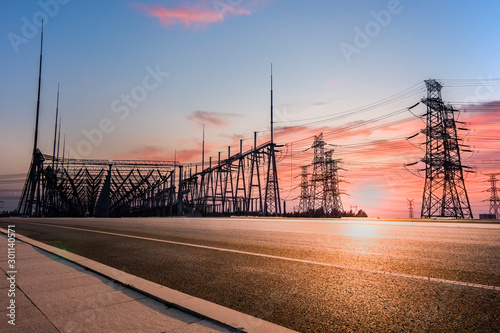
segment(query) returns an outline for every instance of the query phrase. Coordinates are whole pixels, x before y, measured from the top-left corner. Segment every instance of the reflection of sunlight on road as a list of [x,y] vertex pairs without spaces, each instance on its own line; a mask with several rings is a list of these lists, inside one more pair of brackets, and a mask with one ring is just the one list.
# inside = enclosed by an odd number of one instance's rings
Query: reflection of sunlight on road
[[341,251],[345,251],[350,253],[350,260],[355,264],[364,265],[360,262],[357,264],[358,260],[364,261],[363,257],[359,257],[367,254],[372,255],[384,255],[384,238],[386,234],[383,227],[374,223],[369,222],[353,221],[352,223],[340,224],[339,223],[336,235],[334,236],[335,242],[335,246]]
[[346,225],[342,233],[343,236],[358,238],[374,238],[379,236],[379,233],[376,225],[364,224],[357,224],[353,223],[353,224]]

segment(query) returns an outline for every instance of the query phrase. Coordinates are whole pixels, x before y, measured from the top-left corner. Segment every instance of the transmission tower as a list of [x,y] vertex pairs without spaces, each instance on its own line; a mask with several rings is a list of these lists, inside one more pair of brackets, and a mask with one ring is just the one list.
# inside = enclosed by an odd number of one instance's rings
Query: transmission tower
[[321,209],[325,207],[324,194],[325,172],[325,155],[324,150],[325,142],[323,139],[323,133],[316,136],[312,146],[310,147],[314,149],[314,156],[312,164],[313,166],[313,172],[311,178],[310,209],[315,210]]
[[490,199],[485,200],[483,201],[488,202],[490,203],[489,214],[495,216],[495,219],[498,219],[500,216],[500,199],[498,195],[497,183],[498,179],[496,177],[500,174],[498,173],[494,173],[492,174],[488,174],[486,175],[490,177],[488,181],[491,185],[490,189],[485,191],[490,192]]
[[308,181],[308,175],[307,166],[302,167],[301,180],[300,186],[301,190],[299,209],[301,213],[311,212],[316,213],[321,213],[327,215],[337,215],[344,210],[340,196],[338,166],[340,160],[333,158],[333,150],[324,151],[326,143],[323,139],[323,132],[315,137],[312,147],[314,151],[314,155],[312,163],[313,171]]
[[425,173],[425,181],[422,204],[421,218],[447,217],[469,219],[473,218],[463,176],[464,170],[469,167],[462,166],[460,156],[460,146],[455,121],[455,109],[450,105],[445,105],[441,98],[441,84],[434,80],[426,80],[427,92],[427,98],[421,101],[427,105],[426,122],[426,128],[422,131],[426,136],[426,154],[422,161],[426,164]]
[[339,160],[332,159],[333,151],[334,150],[330,150],[325,153],[325,174],[324,191],[325,213],[328,215],[333,215],[331,214],[342,212],[343,208],[340,196],[339,182],[338,169],[338,164]]
[[414,210],[413,205],[414,199],[407,199],[408,203],[409,217],[411,219],[415,218],[414,217]]
[[309,191],[308,170],[308,166],[302,166],[301,169],[301,180],[300,185],[301,191],[299,199],[300,199],[299,204],[299,212],[302,213],[306,213],[309,211],[310,199]]

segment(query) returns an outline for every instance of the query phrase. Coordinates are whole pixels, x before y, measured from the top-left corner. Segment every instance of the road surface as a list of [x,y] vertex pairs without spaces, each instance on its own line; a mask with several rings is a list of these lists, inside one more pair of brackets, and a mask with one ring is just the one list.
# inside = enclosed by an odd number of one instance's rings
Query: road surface
[[38,219],[27,219],[0,219],[0,227],[14,225],[18,233],[100,262],[169,287],[302,332],[363,332],[367,331],[388,332],[500,332],[500,224],[392,221],[361,219],[326,220],[243,218],[206,218]]

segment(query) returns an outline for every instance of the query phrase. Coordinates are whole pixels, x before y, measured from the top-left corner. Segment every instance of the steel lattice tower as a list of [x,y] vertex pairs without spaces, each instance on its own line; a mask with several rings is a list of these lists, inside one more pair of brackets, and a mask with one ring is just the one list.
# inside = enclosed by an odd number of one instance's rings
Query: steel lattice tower
[[409,218],[412,219],[414,218],[414,210],[413,205],[414,199],[407,199],[408,203]]
[[299,212],[302,213],[306,213],[309,211],[310,199],[309,191],[308,170],[308,166],[302,166],[301,169],[301,181],[300,185],[301,191],[299,205]]
[[422,131],[426,136],[426,154],[422,161],[426,164],[425,173],[425,181],[422,204],[421,217],[425,218],[446,217],[466,219],[473,218],[463,176],[465,166],[461,164],[459,140],[455,122],[455,109],[450,105],[445,105],[441,98],[441,84],[434,80],[426,80],[427,92],[427,98],[421,101],[427,105],[426,122],[426,128]]
[[490,199],[486,200],[483,200],[490,203],[489,214],[495,216],[495,219],[498,219],[500,216],[500,199],[498,195],[497,183],[498,179],[496,177],[500,173],[495,173],[493,174],[488,174],[486,175],[490,177],[488,181],[491,185],[490,189],[485,191],[490,192]]
[[316,136],[312,146],[310,147],[314,149],[314,156],[312,164],[313,166],[313,172],[311,178],[310,208],[310,209],[314,210],[321,209],[325,207],[324,196],[325,170],[325,155],[324,150],[325,142],[323,139],[323,133]]
[[330,215],[343,211],[343,207],[340,196],[339,182],[338,169],[338,163],[339,161],[332,158],[334,150],[330,150],[325,153],[325,175],[324,190],[325,214]]

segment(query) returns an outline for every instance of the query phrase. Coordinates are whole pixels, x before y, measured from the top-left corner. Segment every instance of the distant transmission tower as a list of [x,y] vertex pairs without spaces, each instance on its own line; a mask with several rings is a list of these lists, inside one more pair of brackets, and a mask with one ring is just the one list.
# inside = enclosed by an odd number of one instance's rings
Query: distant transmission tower
[[500,199],[498,195],[497,183],[498,179],[496,177],[500,174],[498,173],[494,173],[492,174],[488,174],[486,175],[490,177],[488,181],[491,185],[490,189],[485,191],[490,192],[490,199],[485,200],[483,201],[490,202],[489,214],[495,216],[495,219],[498,219],[500,216]]
[[342,202],[340,196],[339,181],[338,170],[338,163],[339,161],[332,158],[334,150],[330,150],[325,153],[325,171],[324,194],[324,199],[325,205],[324,209],[326,214],[329,215],[335,214],[343,211],[343,207]]
[[310,209],[315,210],[325,208],[324,195],[325,171],[325,155],[324,150],[325,142],[323,139],[323,133],[318,134],[315,138],[312,146],[310,147],[314,149],[314,156],[312,164],[313,166],[313,172],[311,178],[311,194],[310,192],[311,200]]
[[426,164],[425,173],[425,181],[421,214],[421,218],[448,217],[466,219],[473,218],[463,176],[464,169],[469,167],[462,166],[460,156],[460,146],[455,121],[455,109],[450,105],[445,105],[441,98],[441,84],[434,80],[426,80],[427,92],[427,98],[421,101],[427,105],[426,122],[426,128],[422,131],[426,136],[426,155],[422,161]]
[[407,199],[408,203],[409,217],[411,219],[415,218],[414,217],[414,209],[413,205],[414,199]]
[[308,179],[308,166],[302,166],[301,169],[301,180],[300,185],[301,191],[299,199],[300,199],[299,204],[299,212],[304,214],[308,212],[310,208],[309,182]]
[[333,159],[333,150],[324,151],[326,143],[323,139],[323,132],[315,137],[312,147],[314,151],[314,155],[312,163],[313,169],[312,173],[309,178],[308,166],[302,166],[300,189],[301,188],[299,207],[300,213],[320,213],[330,216],[336,216],[343,212],[343,207],[340,195],[341,193],[339,186],[339,159]]

